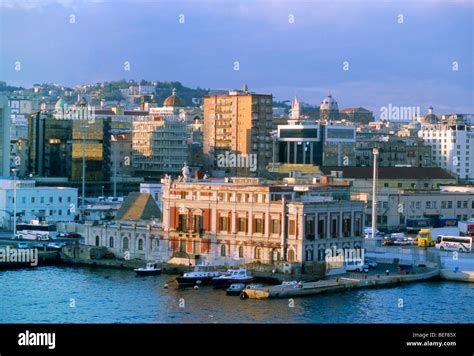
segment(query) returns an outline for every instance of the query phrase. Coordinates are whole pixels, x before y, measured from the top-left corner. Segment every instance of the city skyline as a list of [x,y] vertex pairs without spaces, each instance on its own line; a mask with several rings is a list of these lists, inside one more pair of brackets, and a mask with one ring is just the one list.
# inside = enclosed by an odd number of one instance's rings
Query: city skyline
[[[54,82],[69,86],[122,79],[178,80],[188,87],[220,89],[239,88],[246,82],[251,91],[273,94],[276,100],[289,100],[296,95],[305,102],[316,106],[330,91],[342,107],[363,106],[373,111],[377,117],[383,106],[419,106],[422,114],[431,105],[437,113],[454,112],[474,113],[472,86],[472,18],[469,13],[473,3],[469,1],[403,2],[399,3],[366,1],[356,5],[346,1],[332,3],[300,1],[294,3],[262,1],[244,2],[207,1],[174,3],[167,1],[113,2],[60,1],[30,2],[7,1],[2,3],[3,25],[1,79],[13,85],[29,86],[38,82]],[[127,62],[130,70],[125,70]]]

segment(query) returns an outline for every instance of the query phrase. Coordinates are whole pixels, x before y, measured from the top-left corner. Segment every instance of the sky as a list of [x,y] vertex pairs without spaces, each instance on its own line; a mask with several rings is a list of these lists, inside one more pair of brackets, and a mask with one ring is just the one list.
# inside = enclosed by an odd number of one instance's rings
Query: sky
[[339,104],[339,108],[361,106],[377,112],[388,106],[419,107],[422,114],[432,105],[435,113],[474,113],[474,60],[473,53],[474,31],[474,0],[408,0],[314,1],[230,0],[118,0],[113,1],[59,0],[0,0],[0,79],[12,85],[30,86],[35,83],[58,83],[70,86],[122,79],[174,80],[190,87],[221,89],[241,88],[245,82],[250,91],[273,94],[276,100],[292,99],[295,95],[305,102],[316,106],[330,92]]

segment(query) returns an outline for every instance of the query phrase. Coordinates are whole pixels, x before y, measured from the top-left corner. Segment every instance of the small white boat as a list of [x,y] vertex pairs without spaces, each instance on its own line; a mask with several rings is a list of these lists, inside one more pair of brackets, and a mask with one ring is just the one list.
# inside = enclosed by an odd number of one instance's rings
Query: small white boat
[[229,288],[226,290],[226,294],[230,296],[237,296],[245,289],[246,285],[242,283],[234,283],[236,284],[231,284]]
[[157,275],[161,274],[161,268],[157,267],[157,263],[155,263],[150,262],[146,264],[146,266],[147,267],[134,269],[138,276],[150,276]]
[[212,278],[211,284],[217,288],[221,287],[227,287],[231,285],[231,284],[240,283],[246,284],[251,283],[255,278],[249,274],[248,274],[247,270],[242,268],[236,269],[230,269],[221,275],[217,277]]

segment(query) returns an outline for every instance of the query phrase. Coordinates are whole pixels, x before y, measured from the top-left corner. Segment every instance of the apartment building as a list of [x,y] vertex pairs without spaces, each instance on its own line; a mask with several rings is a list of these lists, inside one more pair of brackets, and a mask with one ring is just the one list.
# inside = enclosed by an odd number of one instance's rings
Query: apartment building
[[[230,91],[225,94],[211,95],[204,97],[203,142],[203,151],[206,169],[224,172],[228,175],[257,175],[265,171],[266,165],[272,160],[272,138],[271,133],[273,129],[272,118],[272,95],[257,94],[248,92],[244,86],[244,91]],[[255,160],[257,167],[251,167],[250,160]],[[228,155],[232,155],[230,161]]]
[[442,123],[432,124],[422,124],[418,135],[432,150],[432,154],[433,162],[438,166],[444,169],[448,170],[458,178],[460,182],[469,183],[474,182],[474,133],[473,126],[461,119],[455,118]]
[[187,126],[185,122],[175,119],[162,118],[159,116],[150,115],[138,117],[133,123],[132,136],[132,161],[135,174],[145,177],[161,177],[167,174],[173,174],[175,175],[180,173],[184,163],[188,161],[189,157],[189,148],[187,142]]

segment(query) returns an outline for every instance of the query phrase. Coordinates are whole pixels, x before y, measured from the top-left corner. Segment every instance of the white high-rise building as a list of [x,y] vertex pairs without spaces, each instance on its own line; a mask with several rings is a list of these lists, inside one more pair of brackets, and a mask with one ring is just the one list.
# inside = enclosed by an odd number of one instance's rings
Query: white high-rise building
[[164,119],[158,116],[149,115],[136,118],[133,123],[132,134],[132,157],[134,170],[136,174],[143,176],[152,176],[159,177],[165,174],[178,174],[180,173],[184,163],[188,161],[188,157],[187,128],[186,123],[175,119]]
[[418,133],[419,137],[423,139],[425,144],[431,146],[433,162],[438,166],[451,172],[462,182],[470,183],[474,181],[474,127],[462,121],[452,122],[434,124],[422,124],[420,131]]

